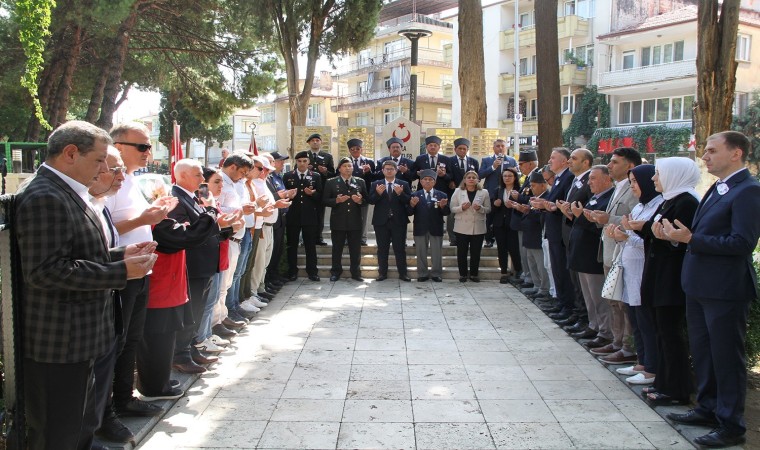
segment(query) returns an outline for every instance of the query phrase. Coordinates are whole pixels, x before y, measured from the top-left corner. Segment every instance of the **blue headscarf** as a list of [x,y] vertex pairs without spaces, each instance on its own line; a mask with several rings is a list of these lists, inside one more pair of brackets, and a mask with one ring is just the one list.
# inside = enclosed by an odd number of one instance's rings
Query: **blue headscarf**
[[641,192],[639,200],[641,204],[645,205],[660,194],[656,191],[654,183],[652,179],[655,173],[655,166],[650,164],[644,164],[635,167],[628,172],[633,174]]

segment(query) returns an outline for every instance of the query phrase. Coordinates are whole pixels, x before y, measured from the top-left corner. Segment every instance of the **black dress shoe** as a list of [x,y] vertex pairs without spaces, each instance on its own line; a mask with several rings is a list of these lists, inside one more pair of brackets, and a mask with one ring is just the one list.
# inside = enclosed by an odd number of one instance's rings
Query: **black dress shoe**
[[387,279],[387,275],[380,275],[374,280],[377,281],[383,281]]
[[[114,412],[111,410],[106,412],[105,416],[102,421],[100,428],[96,431],[96,435],[110,441],[123,443],[134,442],[134,435],[118,418]],[[157,406],[155,405],[148,404],[151,406]]]
[[224,319],[220,325],[224,326],[226,329],[231,330],[238,330],[245,327],[248,324],[244,321],[238,321],[233,319],[228,316]]
[[576,315],[572,314],[565,319],[559,320],[555,320],[555,323],[560,326],[572,325],[576,323],[578,319]]
[[361,243],[362,246],[366,246],[368,245],[367,240],[362,240]]
[[606,338],[597,336],[597,337],[590,341],[583,344],[584,348],[591,349],[603,347],[611,343],[611,340]]
[[411,280],[411,278],[407,275],[402,275],[398,277],[400,280],[406,282],[410,282]]
[[90,450],[109,450],[109,447],[95,441],[91,443]]
[[238,306],[235,310],[234,312],[238,315],[243,317],[248,320],[250,320],[255,317],[256,313],[255,312],[247,311],[242,308]]
[[488,242],[488,241],[484,244],[484,248],[492,248],[494,244],[493,242]]
[[728,433],[724,428],[718,428],[705,435],[695,438],[694,442],[700,446],[712,448],[721,448],[734,446],[742,444],[746,441],[745,435],[737,435]]
[[363,282],[365,281],[361,276],[357,275],[356,276],[352,276],[351,279],[352,279],[359,282]]
[[275,294],[279,292],[281,288],[281,285],[278,287],[269,283],[265,283],[265,290],[270,293]]
[[334,282],[339,280],[341,278],[337,275],[331,275],[329,279],[329,281]]
[[178,389],[180,387],[180,383],[179,381],[174,379],[170,379],[169,382],[169,387],[174,389]]
[[442,278],[440,277],[433,277],[430,279],[434,282],[442,282]]
[[311,281],[317,282],[320,281],[320,277],[317,275],[309,275],[308,278]]
[[420,277],[416,280],[419,282],[425,282],[429,280],[429,277],[427,276],[423,277]]
[[581,332],[587,329],[589,325],[585,322],[581,321],[578,321],[570,325],[563,327],[563,330],[569,333],[574,333]]
[[317,244],[315,245],[324,246],[328,245],[326,241],[322,240],[320,240],[315,243]]
[[548,314],[548,317],[553,320],[562,320],[566,319],[570,317],[571,313],[560,310],[559,312],[551,313]]
[[162,408],[156,405],[135,398],[133,398],[126,403],[120,405],[114,404],[113,409],[115,413],[119,416],[153,417],[159,415],[163,412]]
[[588,328],[585,329],[585,330],[574,333],[571,333],[570,336],[576,339],[588,339],[595,338],[597,334],[597,332],[592,329]]
[[198,374],[206,372],[207,369],[191,361],[188,362],[180,363],[173,363],[172,368],[182,373],[191,374]]
[[477,283],[481,281],[480,280],[478,276],[471,276],[469,277],[470,281]]
[[261,298],[267,300],[272,300],[274,299],[274,295],[265,291],[263,292],[257,292],[256,295]]
[[218,324],[212,327],[212,332],[213,334],[225,339],[236,337],[238,333],[235,331],[229,329],[222,324]]
[[202,352],[193,346],[191,346],[191,356],[194,363],[200,365],[204,365],[213,363],[217,362],[219,358],[216,356],[211,355],[207,355]]
[[683,414],[675,413],[668,413],[665,417],[675,422],[683,424],[690,425],[713,427],[719,427],[719,423],[715,417],[708,417],[701,414],[694,409],[692,409]]
[[507,275],[502,275],[500,279],[500,284],[509,284],[509,276]]
[[292,274],[287,277],[288,282],[289,281],[296,281],[298,279],[298,275],[296,274]]
[[534,287],[534,284],[532,283],[521,283],[518,287],[521,289],[529,289]]
[[465,276],[460,276],[459,279],[460,282],[466,282],[468,278]]

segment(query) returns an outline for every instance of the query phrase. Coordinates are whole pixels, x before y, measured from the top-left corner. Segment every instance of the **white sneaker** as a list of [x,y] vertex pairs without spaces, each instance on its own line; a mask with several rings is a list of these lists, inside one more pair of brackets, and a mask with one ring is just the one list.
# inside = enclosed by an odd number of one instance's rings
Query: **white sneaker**
[[226,346],[230,344],[230,341],[222,338],[219,336],[212,334],[210,338],[209,338],[211,342],[212,342],[218,346]]
[[647,378],[643,373],[639,373],[626,379],[629,384],[640,385],[649,385],[654,383],[656,377]]
[[621,375],[630,376],[637,375],[635,374],[643,373],[643,371],[639,371],[635,370],[635,365],[627,367],[625,367],[616,369],[616,372]]
[[244,311],[251,312],[259,312],[260,308],[256,307],[250,300],[246,300],[240,304],[240,306]]
[[212,342],[210,338],[208,338],[202,342],[194,345],[197,349],[208,353],[222,353],[225,349],[219,346]]
[[259,297],[258,299],[255,295],[250,297],[245,301],[248,302],[259,308],[262,308],[267,306],[268,304],[259,300]]

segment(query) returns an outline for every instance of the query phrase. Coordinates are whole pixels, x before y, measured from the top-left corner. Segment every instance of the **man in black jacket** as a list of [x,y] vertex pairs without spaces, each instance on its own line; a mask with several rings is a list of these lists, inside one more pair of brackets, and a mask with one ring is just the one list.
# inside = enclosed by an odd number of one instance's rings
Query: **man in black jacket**
[[308,277],[311,281],[320,281],[317,269],[316,247],[319,227],[317,217],[321,206],[322,186],[322,179],[319,174],[309,169],[310,161],[309,151],[302,151],[295,155],[296,169],[284,175],[283,179],[286,189],[295,189],[296,193],[289,208],[286,223],[286,233],[288,268],[288,280],[295,281],[298,277],[297,257],[299,240],[299,236],[302,236],[306,259],[306,270]]

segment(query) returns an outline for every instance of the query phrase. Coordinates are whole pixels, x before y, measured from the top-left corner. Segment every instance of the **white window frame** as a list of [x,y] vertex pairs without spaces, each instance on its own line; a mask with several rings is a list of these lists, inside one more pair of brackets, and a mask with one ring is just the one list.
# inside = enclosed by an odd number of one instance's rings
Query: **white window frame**
[[[628,50],[623,52],[622,51],[621,66],[622,70],[627,70],[635,68],[636,64],[636,50]],[[626,66],[626,58],[630,57],[631,63],[627,68]]]
[[[694,101],[694,95],[685,95],[683,96],[661,97],[653,98],[639,99],[621,102],[618,105],[618,125],[638,124],[661,123],[678,121],[691,120],[692,116],[691,109],[687,108],[687,99],[691,98],[691,106]],[[660,103],[667,100],[667,114],[668,120],[657,120]],[[644,114],[645,106],[650,102],[654,102],[654,110],[651,112],[655,120],[651,121],[644,120]],[[674,101],[680,102],[680,112],[677,117],[674,117],[674,109],[673,105]],[[625,110],[629,118],[627,122],[623,120],[623,110]],[[638,109],[638,114],[634,116],[634,102]]]
[[383,125],[387,124],[391,122],[402,115],[401,107],[395,107],[393,108],[385,108],[383,111]]
[[271,107],[260,108],[261,114],[261,123],[271,123],[275,122],[275,114],[274,107],[270,106]]
[[736,60],[744,62],[750,62],[751,56],[751,35],[739,33],[737,36],[736,49]]
[[307,109],[307,120],[319,120],[321,117],[321,103],[310,103]]
[[451,117],[452,113],[451,109],[445,108],[438,108],[437,111],[437,122],[440,123],[444,124],[448,127],[451,123]]
[[534,10],[519,13],[518,23],[522,29],[533,27],[535,25],[534,14]]
[[363,111],[365,112],[357,112],[355,118],[355,125],[358,126],[368,126],[369,124],[369,112]]
[[562,109],[561,114],[573,114],[575,110],[575,95],[574,94],[570,95],[562,95]]

